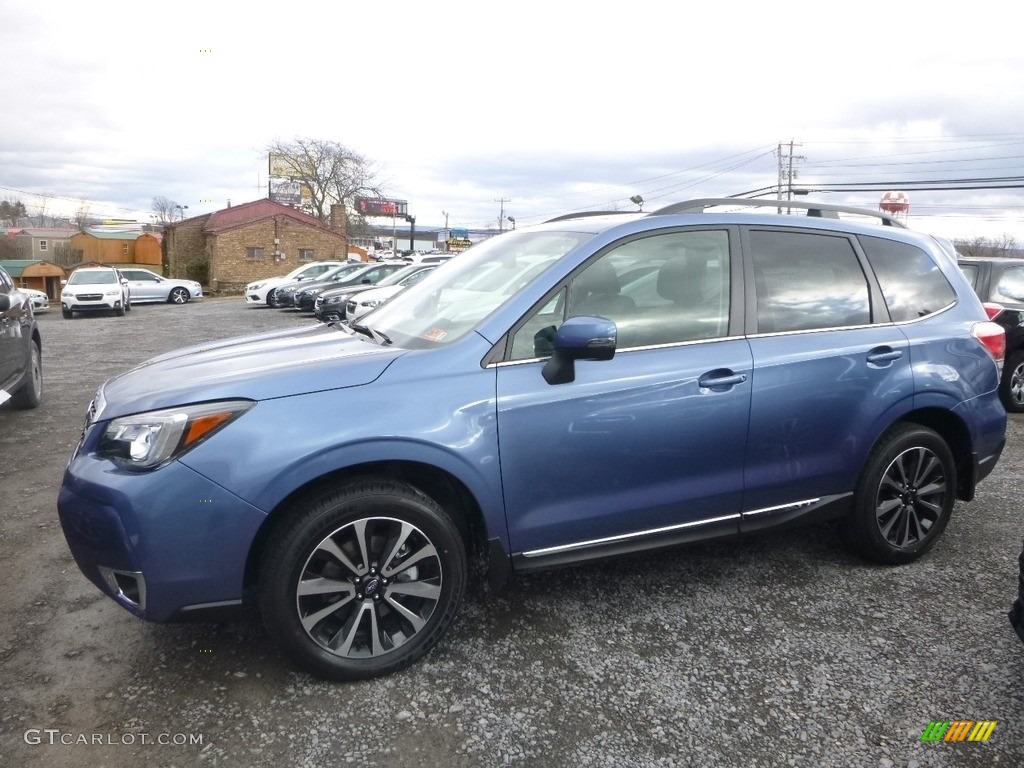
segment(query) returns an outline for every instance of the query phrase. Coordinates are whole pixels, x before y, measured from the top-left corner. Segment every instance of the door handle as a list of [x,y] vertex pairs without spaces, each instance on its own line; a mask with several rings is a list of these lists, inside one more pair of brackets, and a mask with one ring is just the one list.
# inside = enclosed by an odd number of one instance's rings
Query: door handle
[[870,351],[867,356],[867,362],[871,364],[882,365],[892,362],[901,358],[903,354],[902,350],[895,350],[885,347]]
[[705,373],[698,379],[698,383],[701,388],[710,389],[716,391],[723,391],[736,385],[743,383],[748,379],[746,373],[737,373],[727,370],[717,370]]

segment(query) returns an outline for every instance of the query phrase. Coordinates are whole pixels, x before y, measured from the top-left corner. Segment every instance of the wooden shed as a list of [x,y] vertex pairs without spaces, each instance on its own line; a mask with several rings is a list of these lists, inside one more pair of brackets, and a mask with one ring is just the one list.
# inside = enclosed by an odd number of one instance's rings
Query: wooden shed
[[2,260],[0,264],[11,277],[17,286],[45,291],[51,300],[59,298],[61,289],[61,281],[66,278],[66,271],[58,265],[44,260]]

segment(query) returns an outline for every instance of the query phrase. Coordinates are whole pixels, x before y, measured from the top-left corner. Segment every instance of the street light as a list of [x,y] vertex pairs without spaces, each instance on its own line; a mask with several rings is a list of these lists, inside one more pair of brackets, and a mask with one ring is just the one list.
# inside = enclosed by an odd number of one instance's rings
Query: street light
[[630,197],[630,201],[637,205],[638,205],[640,211],[642,211],[642,208],[644,201],[641,195],[635,195]]
[[515,230],[516,226],[516,221],[514,217],[508,215],[507,219],[512,225],[513,230]]
[[189,206],[185,205],[184,206],[176,204],[174,207],[180,211],[180,219],[182,222],[185,216],[184,211],[188,209]]

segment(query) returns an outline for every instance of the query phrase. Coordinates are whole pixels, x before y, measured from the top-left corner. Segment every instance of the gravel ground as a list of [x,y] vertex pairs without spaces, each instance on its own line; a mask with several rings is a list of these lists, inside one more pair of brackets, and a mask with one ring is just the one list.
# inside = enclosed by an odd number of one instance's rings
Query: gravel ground
[[[54,507],[61,473],[79,434],[86,405],[102,380],[154,355],[182,345],[311,322],[295,313],[246,307],[237,299],[209,299],[183,306],[137,306],[126,318],[42,316],[45,402],[35,413],[0,408],[0,762],[11,766],[324,766],[803,766],[1024,766],[1024,648],[1005,619],[1016,590],[1016,561],[1024,529],[1021,513],[1024,417],[1011,418],[1008,451],[973,503],[959,503],[947,532],[933,552],[915,564],[897,568],[868,565],[847,553],[826,525],[520,578],[497,594],[475,586],[443,642],[417,666],[389,678],[354,684],[324,683],[294,669],[268,639],[256,617],[230,624],[152,625],[136,619],[103,596],[79,572],[66,548]],[[986,743],[921,743],[922,733],[931,720],[994,720],[999,723]]]

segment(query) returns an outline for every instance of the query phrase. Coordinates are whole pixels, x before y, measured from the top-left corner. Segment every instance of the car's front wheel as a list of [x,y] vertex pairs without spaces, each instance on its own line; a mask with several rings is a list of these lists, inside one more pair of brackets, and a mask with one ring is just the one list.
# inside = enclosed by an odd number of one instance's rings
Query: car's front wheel
[[14,408],[21,409],[29,409],[36,408],[42,401],[42,375],[41,352],[38,344],[33,339],[31,346],[29,367],[24,379],[23,384],[11,397],[11,403]]
[[1001,398],[1007,411],[1015,413],[1024,412],[1024,351],[1017,351],[1010,355],[1004,367],[1000,391]]
[[915,424],[901,424],[890,429],[878,442],[870,453],[854,495],[853,508],[841,527],[845,538],[864,557],[881,563],[898,564],[910,562],[926,552],[934,545],[949,521],[955,500],[956,470],[951,452],[942,437],[932,430]]
[[190,293],[185,289],[181,287],[177,287],[170,291],[168,299],[168,303],[183,304],[188,302],[190,298]]
[[65,319],[73,319],[73,312],[65,307],[62,307],[62,317]]
[[437,503],[410,485],[387,479],[365,479],[344,483],[295,508],[272,533],[261,560],[259,604],[268,630],[296,662],[323,677],[344,680],[366,679],[392,673],[417,661],[437,643],[455,616],[465,590],[467,574],[465,547],[453,520]]

